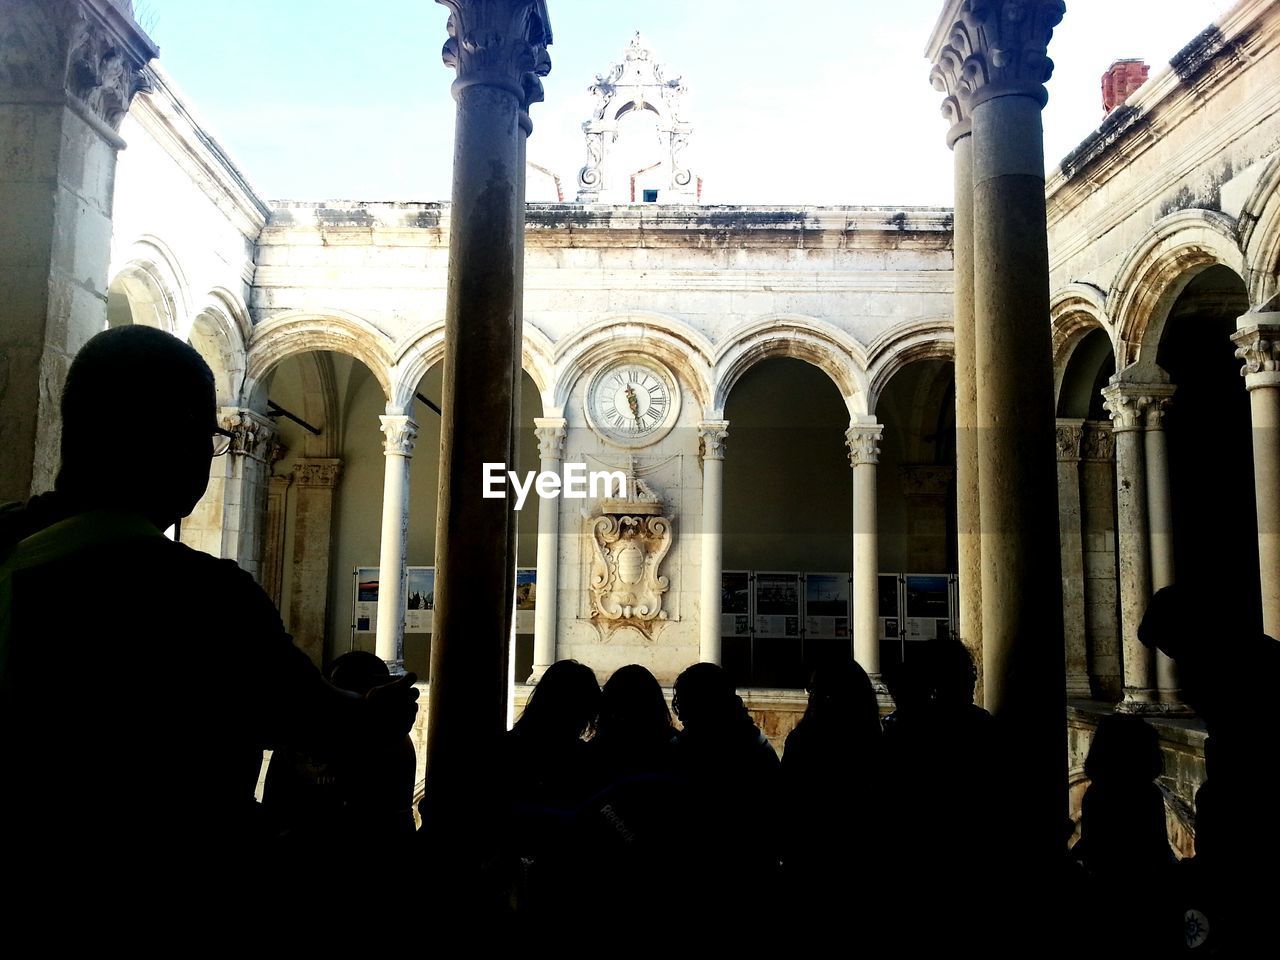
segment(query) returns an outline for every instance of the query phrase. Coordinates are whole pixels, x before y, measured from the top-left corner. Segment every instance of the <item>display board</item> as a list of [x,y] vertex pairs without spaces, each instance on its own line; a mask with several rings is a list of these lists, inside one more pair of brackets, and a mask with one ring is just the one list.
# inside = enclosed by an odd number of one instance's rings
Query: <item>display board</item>
[[515,630],[516,634],[532,634],[534,630],[536,599],[536,568],[518,568],[516,574],[516,597]]
[[849,607],[850,585],[849,575],[844,573],[806,573],[803,578],[805,589],[805,634],[807,638],[828,639],[845,639],[849,637]]
[[[433,632],[435,578],[435,568],[430,566],[408,566],[405,596],[405,634],[429,634]],[[354,581],[352,629],[355,634],[376,632],[379,591],[379,567],[357,567],[354,574]],[[518,568],[516,574],[516,598],[515,629],[517,634],[533,634],[536,602],[536,568]]]
[[744,637],[751,635],[751,602],[752,598],[751,583],[752,578],[749,571],[723,571],[721,578],[721,635],[727,637]]
[[799,637],[801,626],[801,575],[797,572],[757,572],[754,580],[755,592],[755,633],[757,637]]

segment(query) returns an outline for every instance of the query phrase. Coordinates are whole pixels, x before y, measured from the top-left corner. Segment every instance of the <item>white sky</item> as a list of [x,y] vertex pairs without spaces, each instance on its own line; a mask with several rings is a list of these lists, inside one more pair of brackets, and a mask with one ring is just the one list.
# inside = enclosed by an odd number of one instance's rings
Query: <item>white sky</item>
[[[929,64],[922,55],[943,0],[794,0],[790,4],[755,0],[548,0],[555,41],[545,103],[534,106],[529,158],[559,173],[570,201],[586,153],[580,127],[590,111],[589,83],[620,56],[637,28],[670,74],[682,74],[689,88],[686,116],[695,125],[687,160],[704,181],[704,202],[735,204],[945,204],[952,202],[950,161],[938,93],[928,85]],[[448,200],[453,130],[452,72],[440,62],[447,11],[427,0],[134,0],[162,50],[161,62],[204,121],[265,197],[275,199]],[[1144,57],[1155,72],[1182,46],[1232,5],[1231,0],[1067,0],[1068,11],[1048,50],[1057,65],[1044,118],[1049,168],[1101,122],[1100,77],[1112,60]],[[551,182],[531,174],[529,200],[555,200]]]

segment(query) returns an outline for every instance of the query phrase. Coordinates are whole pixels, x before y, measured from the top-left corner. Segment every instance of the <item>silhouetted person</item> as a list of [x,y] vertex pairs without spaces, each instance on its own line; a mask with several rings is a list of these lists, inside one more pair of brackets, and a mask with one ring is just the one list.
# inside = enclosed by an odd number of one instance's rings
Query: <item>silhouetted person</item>
[[1163,794],[1155,781],[1164,770],[1157,732],[1138,716],[1112,715],[1100,720],[1083,769],[1090,780],[1081,805],[1081,836],[1073,851],[1094,882],[1091,913],[1097,925],[1091,945],[1108,950],[1167,951],[1178,948],[1178,919],[1169,902],[1169,881],[1174,859],[1168,840]]
[[549,666],[536,685],[519,719],[503,739],[498,784],[505,813],[503,818],[504,846],[517,911],[545,912],[547,896],[562,880],[557,848],[564,844],[566,831],[588,794],[586,746],[583,737],[594,728],[602,693],[593,669],[574,660],[562,660]]
[[[273,753],[264,785],[263,806],[272,830],[295,850],[309,846],[315,851],[345,850],[354,856],[368,856],[387,845],[411,836],[415,830],[412,806],[417,756],[411,739],[406,735],[397,742],[385,738],[368,742],[352,739],[307,750],[287,747]],[[363,696],[393,680],[385,661],[370,652],[352,651],[337,658],[327,672],[327,678],[336,688]]]
[[676,741],[677,771],[688,785],[701,822],[694,845],[681,857],[680,868],[690,884],[704,888],[704,910],[730,914],[743,909],[737,884],[743,876],[771,878],[777,867],[779,855],[779,762],[773,747],[752,720],[729,675],[716,664],[699,663],[686,668],[675,680],[672,706],[683,727]]
[[[162,532],[191,511],[208,485],[216,426],[213,374],[194,349],[166,333],[141,326],[102,332],[84,345],[69,369],[62,398],[61,467],[54,490],[0,515],[0,767],[7,774],[0,807],[5,869],[60,912],[109,906],[117,896],[165,917],[165,903],[191,910],[219,910],[223,898],[241,893],[234,878],[254,875],[252,864],[263,834],[254,794],[264,747],[309,746],[351,736],[399,741],[413,721],[416,695],[408,676],[363,698],[333,688],[289,638],[270,599],[241,568],[165,538]],[[128,870],[129,884],[115,882],[121,869]],[[58,882],[56,896],[44,884]]]
[[828,931],[848,923],[848,903],[857,902],[863,909],[874,911],[871,901],[880,867],[880,807],[877,800],[882,789],[882,739],[877,696],[865,671],[852,660],[821,665],[812,672],[805,714],[787,738],[781,764],[784,803],[781,808],[784,870],[794,905],[796,926]]
[[1139,629],[1139,640],[1166,653],[1176,662],[1183,698],[1203,719],[1207,729],[1206,780],[1197,796],[1195,864],[1183,874],[1195,878],[1197,889],[1212,891],[1209,947],[1233,955],[1256,949],[1259,944],[1274,937],[1268,891],[1253,880],[1261,872],[1271,872],[1280,860],[1280,848],[1272,822],[1280,781],[1274,758],[1276,723],[1273,697],[1280,682],[1280,643],[1252,627],[1233,583],[1202,583],[1167,586],[1153,595]]

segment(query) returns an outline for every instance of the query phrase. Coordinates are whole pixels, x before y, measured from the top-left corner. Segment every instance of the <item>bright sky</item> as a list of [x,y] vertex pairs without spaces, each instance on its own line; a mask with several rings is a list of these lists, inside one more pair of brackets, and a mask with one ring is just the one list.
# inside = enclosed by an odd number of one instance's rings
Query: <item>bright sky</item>
[[[548,0],[554,37],[545,103],[534,106],[529,159],[559,173],[570,201],[586,153],[580,126],[590,113],[589,83],[619,57],[636,29],[672,74],[682,74],[689,88],[686,115],[695,127],[686,159],[704,181],[704,202],[731,204],[951,204],[951,171],[938,93],[930,88],[924,50],[943,0]],[[266,199],[448,200],[450,192],[453,132],[452,71],[441,64],[447,8],[428,0],[134,0],[162,51],[160,61],[203,120]],[[1144,57],[1154,71],[1233,3],[1229,0],[1067,0],[1068,11],[1048,50],[1057,65],[1044,118],[1049,168],[1101,122],[1100,77],[1112,59]],[[550,181],[530,175],[529,200],[555,200]]]

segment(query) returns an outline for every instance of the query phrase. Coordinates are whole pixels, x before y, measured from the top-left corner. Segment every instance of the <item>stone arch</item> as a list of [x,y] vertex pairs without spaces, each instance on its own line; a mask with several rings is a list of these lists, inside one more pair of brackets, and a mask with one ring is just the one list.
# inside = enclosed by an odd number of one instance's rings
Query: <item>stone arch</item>
[[951,319],[923,320],[896,326],[877,337],[868,348],[870,359],[869,369],[868,413],[874,413],[882,393],[895,374],[910,364],[923,359],[944,359],[954,361],[954,334]]
[[187,339],[206,360],[214,374],[219,407],[237,405],[247,366],[247,353],[241,329],[220,298],[210,297],[208,302],[194,313]]
[[[391,397],[391,403],[397,410],[412,410],[412,400],[422,378],[434,365],[443,361],[445,326],[443,319],[433,322],[403,340],[396,356]],[[548,337],[537,327],[525,321],[523,325],[522,350],[522,368],[530,376],[540,393],[543,410],[548,409],[549,391],[554,383],[553,345]]]
[[393,344],[384,333],[367,321],[353,315],[336,311],[320,312],[294,312],[275,317],[258,325],[249,346],[245,381],[240,393],[242,404],[260,410],[266,401],[264,386],[269,373],[279,362],[287,357],[318,351],[332,351],[350,356],[362,362],[374,376],[388,401],[392,398]]
[[561,415],[577,380],[604,359],[628,352],[651,356],[666,363],[691,391],[694,399],[706,411],[711,400],[712,347],[706,337],[681,322],[657,313],[630,312],[606,317],[584,328],[557,345],[554,352],[556,373],[550,404],[544,403],[546,416]]
[[1122,368],[1138,360],[1144,346],[1154,349],[1159,344],[1170,309],[1185,286],[1200,272],[1210,266],[1220,264],[1231,268],[1241,277],[1245,277],[1245,261],[1236,236],[1235,220],[1223,214],[1199,208],[1174,213],[1159,220],[1139,243],[1134,246],[1115,277],[1106,300],[1115,324],[1118,368]]
[[1053,357],[1055,406],[1059,401],[1064,377],[1071,358],[1079,344],[1094,330],[1102,329],[1114,345],[1114,329],[1106,312],[1106,293],[1094,284],[1082,282],[1072,282],[1051,296],[1050,309],[1051,338]]
[[159,238],[148,235],[136,240],[127,247],[122,265],[110,271],[111,279],[108,285],[108,324],[113,325],[110,299],[112,295],[124,296],[128,304],[132,323],[158,328],[185,339],[189,322],[191,300],[187,278],[171,248]]
[[1251,305],[1261,305],[1280,293],[1280,152],[1269,160],[1242,209],[1239,220],[1240,243],[1245,252],[1247,274],[1245,278]]
[[712,418],[721,417],[732,389],[745,372],[762,360],[778,357],[801,359],[822,370],[835,384],[851,415],[867,413],[866,351],[853,337],[824,321],[801,315],[782,314],[762,318],[734,331],[717,345],[714,356],[712,403],[707,415]]

